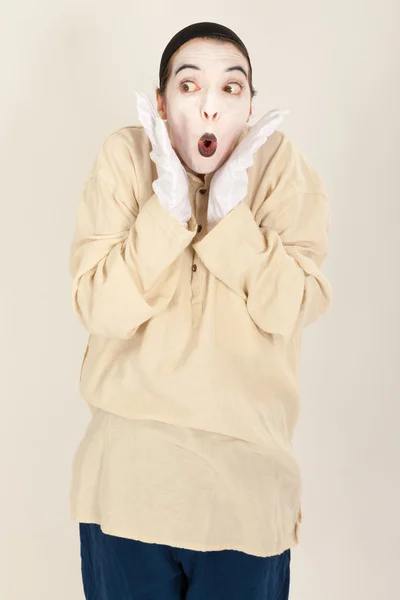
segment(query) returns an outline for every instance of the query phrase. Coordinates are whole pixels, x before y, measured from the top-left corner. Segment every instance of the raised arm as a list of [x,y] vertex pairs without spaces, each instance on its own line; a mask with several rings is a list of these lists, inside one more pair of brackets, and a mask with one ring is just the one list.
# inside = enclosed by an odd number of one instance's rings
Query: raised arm
[[161,204],[155,193],[139,208],[136,192],[135,166],[125,140],[117,131],[107,139],[99,153],[91,174],[87,182],[79,205],[74,240],[72,246],[70,267],[73,278],[73,308],[90,333],[113,338],[127,339],[134,335],[140,325],[167,308],[179,280],[180,256],[196,234],[195,224],[192,217],[187,228]]
[[324,312],[330,303],[331,294],[330,285],[319,269],[327,253],[327,238],[330,222],[328,201],[319,178],[303,156],[291,148],[273,161],[264,176],[270,175],[278,181],[254,215],[246,202],[242,202],[228,214],[199,242],[194,245],[196,251],[211,272],[246,301],[248,312],[259,328],[268,333],[289,336],[297,329],[313,321]]

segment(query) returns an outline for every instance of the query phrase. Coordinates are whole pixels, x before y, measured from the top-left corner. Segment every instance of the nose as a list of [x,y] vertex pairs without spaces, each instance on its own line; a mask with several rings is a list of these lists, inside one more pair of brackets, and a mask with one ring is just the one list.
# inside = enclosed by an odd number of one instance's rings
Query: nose
[[218,100],[215,94],[208,92],[205,96],[202,103],[201,110],[201,115],[203,120],[209,122],[213,122],[217,121],[220,117],[220,110],[218,104]]
[[219,118],[219,111],[215,111],[215,112],[211,110],[207,110],[203,109],[202,112],[202,118],[207,121],[217,121]]

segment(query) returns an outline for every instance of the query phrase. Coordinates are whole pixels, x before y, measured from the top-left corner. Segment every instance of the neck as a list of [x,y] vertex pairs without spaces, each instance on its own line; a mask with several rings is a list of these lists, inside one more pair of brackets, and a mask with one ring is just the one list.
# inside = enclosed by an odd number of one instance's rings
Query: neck
[[201,179],[201,180],[204,184],[205,178],[205,174],[196,173],[186,165],[183,163],[182,163],[184,166],[187,172],[188,172],[196,176]]

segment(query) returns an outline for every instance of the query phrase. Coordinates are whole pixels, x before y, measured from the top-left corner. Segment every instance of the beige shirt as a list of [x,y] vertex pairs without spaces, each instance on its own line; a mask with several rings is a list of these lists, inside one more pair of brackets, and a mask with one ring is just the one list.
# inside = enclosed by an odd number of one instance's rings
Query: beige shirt
[[82,366],[80,390],[94,414],[74,458],[70,511],[75,521],[98,523],[107,534],[198,550],[234,549],[258,556],[275,555],[297,544],[301,513],[301,473],[292,452],[292,441],[299,410],[299,353],[302,328],[324,312],[330,303],[330,286],[319,269],[327,251],[329,207],[321,181],[306,159],[280,131],[273,134],[255,155],[254,165],[249,169],[248,196],[207,234],[207,201],[212,173],[203,180],[188,173],[193,214],[187,229],[162,207],[151,186],[158,173],[148,154],[152,148],[142,127],[126,127],[109,135],[100,150],[80,201],[71,258],[74,309],[90,335]]

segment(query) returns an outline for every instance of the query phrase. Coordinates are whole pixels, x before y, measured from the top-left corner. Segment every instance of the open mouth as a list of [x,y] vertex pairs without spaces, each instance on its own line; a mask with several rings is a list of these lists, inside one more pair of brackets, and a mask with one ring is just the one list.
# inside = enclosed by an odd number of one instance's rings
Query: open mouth
[[213,156],[217,149],[217,139],[215,135],[211,133],[205,133],[200,139],[198,143],[198,149],[200,154],[204,157],[209,157]]

